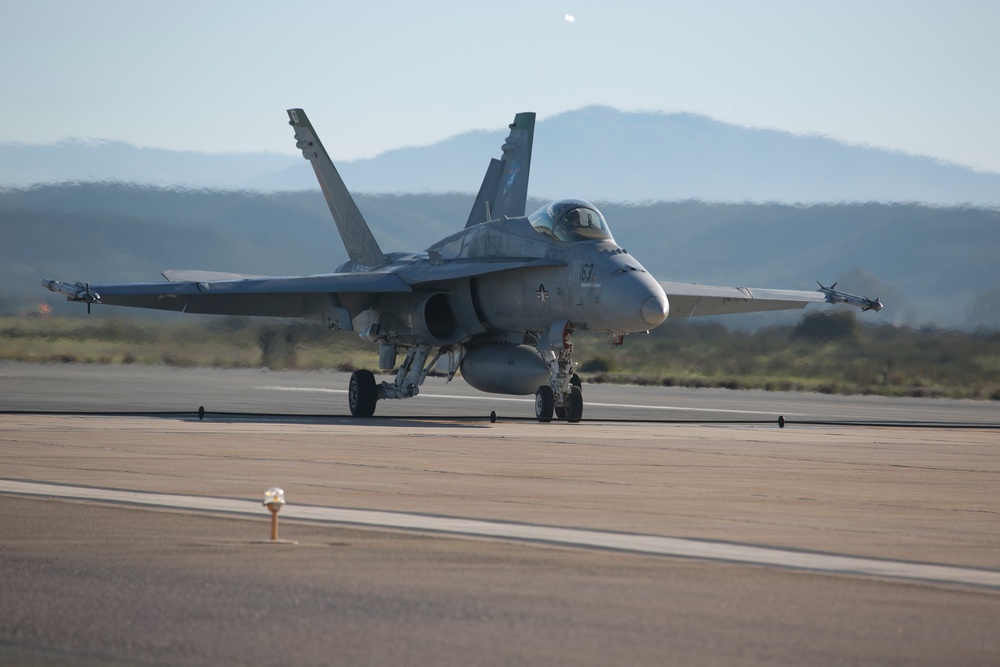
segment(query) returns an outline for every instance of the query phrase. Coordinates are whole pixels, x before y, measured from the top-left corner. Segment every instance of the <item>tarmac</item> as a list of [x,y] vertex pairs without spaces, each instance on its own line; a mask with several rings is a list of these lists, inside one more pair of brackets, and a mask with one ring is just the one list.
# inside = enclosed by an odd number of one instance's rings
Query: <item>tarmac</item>
[[[577,664],[996,664],[1000,647],[1000,561],[1000,440],[995,429],[743,424],[585,422],[579,425],[468,417],[354,420],[313,416],[120,416],[0,414],[0,662],[7,664],[429,664],[442,665]],[[282,486],[289,504],[280,516],[280,537],[298,544],[271,544],[263,491]],[[182,393],[191,376],[166,373],[157,392]],[[645,552],[635,544],[695,545],[695,554]],[[914,568],[939,568],[956,576],[914,577]],[[826,562],[873,563],[882,571],[822,565]],[[915,420],[942,406],[931,401]],[[137,400],[123,384],[122,400]]]

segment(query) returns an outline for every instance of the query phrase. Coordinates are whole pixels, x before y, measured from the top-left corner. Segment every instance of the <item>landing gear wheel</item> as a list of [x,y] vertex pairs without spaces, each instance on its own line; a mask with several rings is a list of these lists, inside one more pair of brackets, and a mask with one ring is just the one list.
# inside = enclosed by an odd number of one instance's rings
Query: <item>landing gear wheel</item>
[[[582,397],[580,400],[579,410],[575,413],[572,412],[572,408],[571,401],[574,399],[568,394],[566,403],[570,406],[555,407],[556,418],[561,419],[567,419],[571,422],[579,422],[579,416],[576,418],[571,417],[572,414],[582,415]],[[571,392],[574,387],[578,389],[582,392],[582,381],[578,375],[575,373],[570,377]]]
[[348,398],[351,415],[358,417],[371,417],[374,413],[378,396],[374,374],[367,370],[359,370],[352,373],[350,381]]
[[565,417],[568,422],[573,423],[577,423],[581,421],[583,412],[583,404],[582,391],[580,387],[573,385],[567,399],[567,405],[565,409]]
[[547,385],[542,385],[536,390],[535,397],[535,410],[536,416],[539,422],[551,422],[554,410],[554,395],[551,387]]

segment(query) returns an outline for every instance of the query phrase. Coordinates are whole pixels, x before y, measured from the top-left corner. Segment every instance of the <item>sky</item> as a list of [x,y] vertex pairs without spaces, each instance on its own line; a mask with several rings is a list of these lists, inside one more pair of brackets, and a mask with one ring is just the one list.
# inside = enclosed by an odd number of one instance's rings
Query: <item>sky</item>
[[518,111],[536,111],[540,120],[596,103],[628,111],[693,112],[738,125],[776,129],[931,156],[986,171],[1000,172],[1000,3],[995,0],[687,1],[510,0],[490,3],[382,0],[378,2],[218,0],[32,0],[0,0],[0,142],[51,143],[67,138],[112,139],[149,147],[206,152],[295,152],[285,109],[304,107],[334,159],[368,158],[391,148],[429,144],[468,130],[504,128]]

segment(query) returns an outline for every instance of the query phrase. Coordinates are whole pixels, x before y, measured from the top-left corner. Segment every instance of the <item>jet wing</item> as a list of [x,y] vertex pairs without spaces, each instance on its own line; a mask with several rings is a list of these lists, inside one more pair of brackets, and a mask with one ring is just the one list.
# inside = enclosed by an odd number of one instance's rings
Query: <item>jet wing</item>
[[821,286],[821,290],[811,291],[785,290],[741,287],[726,287],[674,282],[659,282],[668,298],[670,318],[729,314],[794,309],[802,308],[811,303],[848,303],[866,310],[881,310],[881,301],[859,297]]
[[197,282],[230,281],[248,279],[263,279],[267,276],[252,274],[244,274],[199,270],[165,270],[160,274],[169,281],[174,282]]
[[431,263],[422,263],[400,269],[400,273],[407,283],[414,286],[466,278],[473,278],[504,271],[519,269],[549,266],[566,266],[566,261],[544,258],[498,258],[492,259],[458,260],[443,260],[435,262],[432,258]]
[[344,306],[384,292],[412,292],[410,286],[396,274],[388,272],[342,273],[295,277],[257,277],[217,280],[177,280],[182,277],[232,275],[203,272],[164,272],[174,281],[152,283],[70,284],[52,280],[43,280],[43,285],[51,291],[64,294],[72,301],[176,311],[191,313],[283,317],[305,317],[334,314],[342,323]]

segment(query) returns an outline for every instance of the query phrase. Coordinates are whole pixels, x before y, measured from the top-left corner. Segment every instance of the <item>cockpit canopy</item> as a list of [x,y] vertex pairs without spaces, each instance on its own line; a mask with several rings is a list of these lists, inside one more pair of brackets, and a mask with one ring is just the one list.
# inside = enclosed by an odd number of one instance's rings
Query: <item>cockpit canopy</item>
[[614,240],[602,214],[590,203],[580,200],[561,200],[543,207],[528,216],[531,225],[538,232],[565,242],[597,240]]

